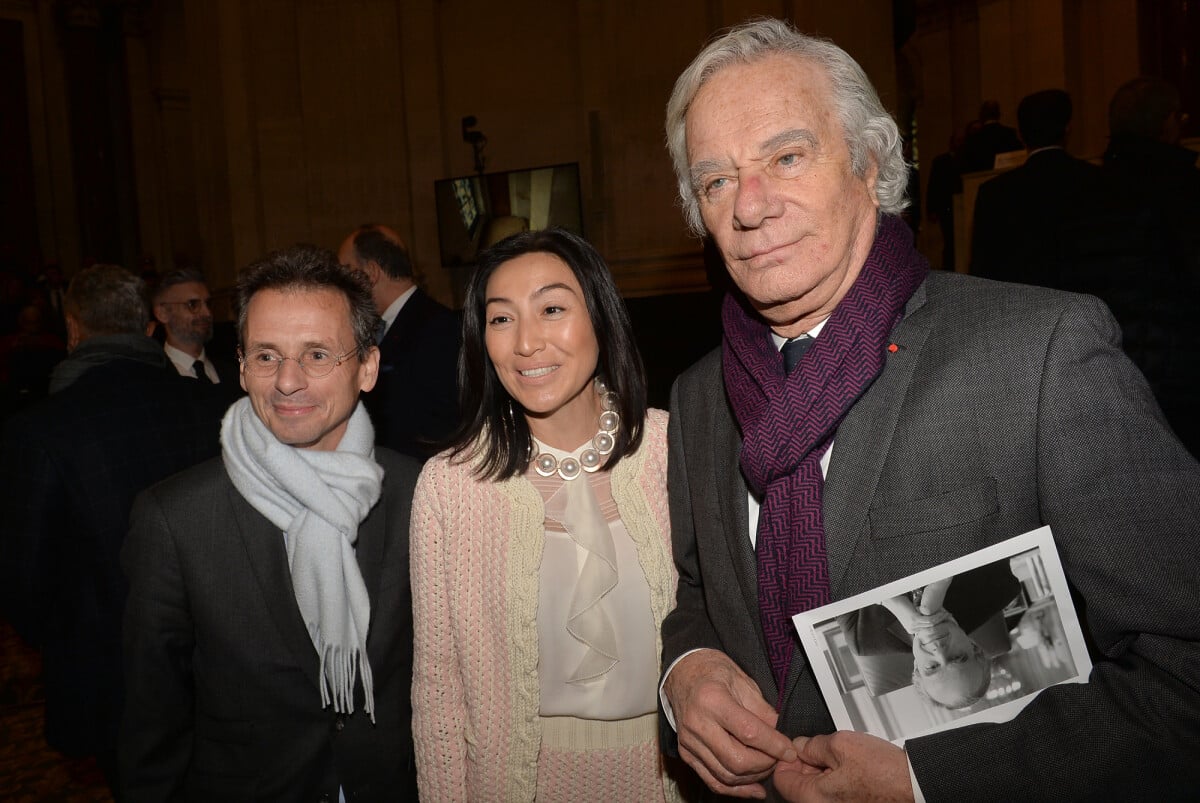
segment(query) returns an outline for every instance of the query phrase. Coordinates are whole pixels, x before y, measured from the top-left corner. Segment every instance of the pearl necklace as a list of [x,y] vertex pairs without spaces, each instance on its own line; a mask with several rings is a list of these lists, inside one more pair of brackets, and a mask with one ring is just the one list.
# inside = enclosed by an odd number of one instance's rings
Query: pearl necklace
[[615,434],[619,431],[620,422],[617,393],[609,390],[604,382],[598,376],[594,381],[595,390],[599,394],[602,411],[598,418],[598,430],[591,440],[589,445],[580,452],[579,457],[568,456],[559,461],[552,453],[540,452],[533,461],[533,467],[540,476],[549,477],[555,474],[567,481],[574,480],[584,472],[593,473],[600,469],[603,462],[602,458],[612,452],[615,446]]

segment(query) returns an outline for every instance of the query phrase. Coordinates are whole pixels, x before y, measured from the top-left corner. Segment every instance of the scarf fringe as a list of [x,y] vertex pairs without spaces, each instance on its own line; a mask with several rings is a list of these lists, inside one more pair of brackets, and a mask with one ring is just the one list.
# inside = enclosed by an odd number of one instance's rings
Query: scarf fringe
[[[337,645],[325,642],[317,649],[320,657],[319,675],[321,679],[321,699],[323,709],[332,706],[335,712],[349,715],[354,713],[354,691],[357,681],[361,678],[364,694],[363,710],[375,724],[374,709],[373,678],[369,663],[358,647],[346,650]],[[319,635],[314,635],[314,643],[319,642]]]

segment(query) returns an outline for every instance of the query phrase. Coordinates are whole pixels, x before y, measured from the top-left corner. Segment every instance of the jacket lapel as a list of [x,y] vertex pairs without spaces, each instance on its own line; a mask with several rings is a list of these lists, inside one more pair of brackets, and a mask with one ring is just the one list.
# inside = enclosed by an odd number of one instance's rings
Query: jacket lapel
[[237,527],[269,615],[294,658],[296,664],[301,667],[315,687],[319,688],[318,657],[295,599],[283,534],[252,507],[231,484],[229,491]]
[[871,387],[855,405],[838,430],[823,495],[823,515],[832,600],[842,598],[851,559],[860,540],[869,532],[868,514],[897,425],[904,399],[931,325],[927,317],[915,314],[925,304],[926,290],[922,283],[906,306],[905,316],[892,332],[891,342],[898,348],[889,354],[883,371]]
[[371,612],[367,638],[368,656],[374,651],[375,642],[387,634],[378,634],[378,592],[382,571],[387,538],[387,529],[386,524],[389,519],[388,502],[385,478],[385,490],[379,501],[359,527],[355,550],[356,559],[368,596],[371,608]]
[[748,612],[758,622],[756,558],[749,537],[747,500],[748,490],[740,468],[739,458],[742,440],[731,414],[716,416],[712,440],[714,472],[721,513],[728,526],[723,527],[729,552]]

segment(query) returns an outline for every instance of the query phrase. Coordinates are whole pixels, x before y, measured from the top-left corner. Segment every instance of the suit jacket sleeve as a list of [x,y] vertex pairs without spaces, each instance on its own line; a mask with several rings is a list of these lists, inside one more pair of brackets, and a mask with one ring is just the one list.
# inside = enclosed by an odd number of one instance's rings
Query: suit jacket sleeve
[[[1119,350],[1116,324],[1097,300],[1080,296],[1065,307],[1043,356],[1038,429],[1037,480],[1042,519],[1051,526],[1085,626],[1099,652],[1089,683],[1049,687],[1011,723],[975,725],[908,741],[905,746],[926,799],[1059,799],[1066,788],[1051,787],[1049,778],[1070,779],[1069,795],[1075,799],[1167,800],[1193,796],[1200,785],[1200,589],[1195,562],[1197,523],[1200,519],[1200,468],[1171,435],[1140,376]],[[1004,768],[1004,784],[993,783],[997,767]]]
[[192,671],[194,628],[184,589],[184,582],[170,524],[153,489],[140,494],[131,513],[131,529],[123,548],[122,563],[131,585],[125,613],[123,645],[126,698],[120,740],[121,778],[125,801],[163,801],[181,798],[183,781],[191,760],[194,726],[194,697]]
[[[710,619],[706,603],[692,508],[680,400],[678,383],[672,388],[668,429],[668,490],[670,513],[672,550],[678,575],[675,607],[665,618],[662,625],[662,668],[665,672],[678,657],[691,650],[705,648],[725,650]],[[678,756],[677,735],[660,708],[660,739],[667,756]]]
[[704,596],[703,578],[700,570],[688,475],[686,468],[686,448],[682,430],[682,419],[677,386],[672,389],[670,418],[668,428],[668,482],[673,552],[678,574],[676,608],[664,619],[662,664],[665,669],[684,652],[701,648],[724,649],[720,639],[709,618]]
[[445,801],[465,801],[467,787],[466,752],[467,713],[453,626],[449,587],[456,579],[448,575],[449,562],[443,553],[450,548],[447,542],[445,499],[439,496],[446,491],[447,473],[441,458],[434,458],[421,473],[414,496],[410,551],[414,630],[413,715],[413,732],[419,787],[422,799]]

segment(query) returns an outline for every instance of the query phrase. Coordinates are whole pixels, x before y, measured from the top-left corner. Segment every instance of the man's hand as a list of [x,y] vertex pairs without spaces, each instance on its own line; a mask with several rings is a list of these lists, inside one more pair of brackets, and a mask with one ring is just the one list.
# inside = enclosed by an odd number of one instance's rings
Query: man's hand
[[793,803],[844,800],[912,803],[913,795],[906,754],[903,749],[869,734],[847,731],[832,734],[797,738],[794,742],[798,755],[798,761],[778,764],[774,776],[774,788],[784,799]]
[[705,649],[687,656],[672,667],[663,688],[675,716],[680,755],[712,790],[720,794],[745,798],[765,798],[766,792],[760,781],[771,775],[778,761],[796,761],[796,754],[789,739],[774,729],[778,714],[764,699],[757,685],[730,658],[720,651]]
[[905,624],[906,630],[913,635],[923,630],[931,630],[945,623],[953,620],[952,615],[944,609],[940,609],[931,613],[919,613],[913,618],[911,622]]

